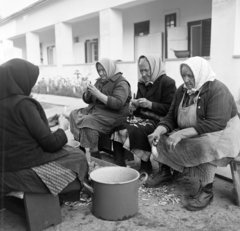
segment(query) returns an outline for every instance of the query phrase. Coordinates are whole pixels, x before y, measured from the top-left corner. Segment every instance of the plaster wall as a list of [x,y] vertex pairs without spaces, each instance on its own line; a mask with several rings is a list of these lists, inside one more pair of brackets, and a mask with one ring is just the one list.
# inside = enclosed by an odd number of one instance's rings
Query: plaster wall
[[150,20],[150,34],[164,32],[164,19],[165,15],[171,13],[178,12],[178,16],[179,20],[177,26],[187,26],[187,22],[210,18],[211,18],[211,5],[212,0],[182,0],[174,1],[164,0],[160,1],[156,1],[123,10],[123,61],[134,61],[134,23]]
[[240,13],[240,9],[237,8],[239,1],[237,0],[213,0],[212,15],[212,27],[211,50],[211,56],[210,63],[217,76],[218,79],[226,84],[233,94],[235,99],[238,100],[240,99],[240,80],[239,76],[240,70],[240,56],[235,58],[234,57],[234,36],[236,33],[240,33],[240,28],[235,28],[236,22],[236,18],[238,18]]

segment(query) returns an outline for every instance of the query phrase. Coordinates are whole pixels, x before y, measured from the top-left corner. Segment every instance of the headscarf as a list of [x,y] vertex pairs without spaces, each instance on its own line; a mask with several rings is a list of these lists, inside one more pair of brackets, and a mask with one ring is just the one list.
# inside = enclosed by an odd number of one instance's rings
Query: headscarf
[[39,67],[27,61],[20,59],[12,59],[0,65],[0,100],[11,96],[12,95],[24,95],[29,96],[31,92],[32,88],[35,84],[37,80],[39,73]]
[[[194,93],[200,89],[203,85],[205,83],[209,81],[214,81],[216,75],[213,71],[209,63],[204,59],[200,57],[196,56],[197,57],[192,57],[183,62],[180,66],[180,73],[182,72],[182,68],[184,64],[188,66],[190,66],[189,67],[193,73],[195,81],[195,86],[193,89],[189,90],[187,90],[187,93],[190,95]],[[184,83],[184,88],[188,88],[185,85]]]
[[139,75],[141,76],[139,80],[139,82],[141,82],[148,86],[149,82],[151,83],[154,83],[160,76],[166,73],[165,70],[165,66],[160,57],[151,55],[143,55],[139,57],[138,61],[138,65],[139,65],[140,59],[145,58],[148,62],[150,66],[150,72],[151,76],[149,81],[145,81],[143,77],[141,75],[139,69]]
[[98,63],[97,61],[96,66],[97,69],[97,65],[100,64],[102,65],[105,70],[107,75],[107,79],[109,79],[118,73],[120,73],[120,71],[117,66],[115,62],[113,60],[106,58],[101,59]]

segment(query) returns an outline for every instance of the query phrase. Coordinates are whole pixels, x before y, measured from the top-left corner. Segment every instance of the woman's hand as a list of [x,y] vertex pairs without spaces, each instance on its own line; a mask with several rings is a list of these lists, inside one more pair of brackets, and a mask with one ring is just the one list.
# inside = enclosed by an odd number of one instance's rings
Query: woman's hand
[[56,114],[48,118],[49,127],[53,127],[57,125],[58,124],[58,120],[59,116],[60,115]]
[[179,143],[182,139],[183,138],[181,132],[182,131],[178,131],[173,133],[168,137],[168,138],[166,142],[168,147],[169,147],[170,150],[175,149],[175,148],[178,142]]
[[89,85],[88,83],[87,90],[87,91],[93,95],[98,98],[100,97],[102,93],[93,85],[90,83]]
[[152,134],[148,135],[148,140],[150,145],[152,146],[152,145],[156,146],[158,143],[160,139],[161,135],[167,132],[167,129],[164,127],[160,125],[161,126],[158,126]]
[[132,99],[129,104],[129,110],[130,114],[134,114],[132,113],[137,109],[138,105],[138,101],[134,99]]
[[69,121],[62,115],[60,115],[58,119],[59,127],[60,128],[64,130],[65,132],[67,130],[69,125]]
[[148,100],[145,98],[139,98],[138,101],[138,105],[143,108],[153,109],[152,108],[152,102]]

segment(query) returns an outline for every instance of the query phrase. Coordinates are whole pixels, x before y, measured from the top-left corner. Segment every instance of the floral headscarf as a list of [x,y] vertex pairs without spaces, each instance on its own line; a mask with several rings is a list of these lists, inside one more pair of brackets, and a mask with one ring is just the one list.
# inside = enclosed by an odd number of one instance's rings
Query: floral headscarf
[[115,62],[113,60],[106,58],[101,59],[98,63],[97,61],[96,66],[97,69],[97,65],[100,64],[102,65],[105,70],[107,75],[107,79],[109,79],[118,73],[120,73],[120,71],[117,66]]
[[162,75],[166,73],[165,70],[165,66],[160,57],[155,56],[151,55],[144,55],[139,57],[138,63],[139,65],[140,59],[144,58],[148,61],[150,66],[151,76],[150,81],[147,81],[147,83],[141,75],[139,70],[139,73],[140,77],[139,82],[145,83],[145,85],[148,85],[149,82],[153,83]]
[[[192,57],[183,62],[180,66],[180,72],[182,72],[182,68],[184,64],[188,66],[191,70],[193,73],[195,81],[195,87],[190,90],[187,90],[187,93],[190,95],[194,93],[200,89],[203,85],[205,83],[209,81],[214,81],[216,75],[213,71],[209,63],[204,59],[200,57],[196,56],[197,57]],[[186,88],[185,84],[184,83],[184,88]]]

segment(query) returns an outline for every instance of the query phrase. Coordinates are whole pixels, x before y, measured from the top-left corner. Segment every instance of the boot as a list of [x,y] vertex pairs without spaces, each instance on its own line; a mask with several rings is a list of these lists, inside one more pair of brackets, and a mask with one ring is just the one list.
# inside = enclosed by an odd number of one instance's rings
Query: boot
[[118,142],[113,141],[113,147],[114,151],[115,163],[116,165],[126,167],[126,165],[124,157],[124,151],[125,151],[122,144]]
[[150,160],[146,161],[148,162],[141,160],[141,165],[139,170],[137,171],[140,173],[145,172],[150,175],[151,174],[153,169],[152,166],[151,161]]
[[160,184],[164,183],[171,182],[173,181],[173,177],[171,173],[170,168],[169,166],[163,164],[161,167],[161,168],[156,174],[151,177],[150,176],[145,184],[145,187],[150,188],[156,188],[160,186]]
[[213,198],[213,194],[212,189],[213,183],[210,183],[203,187],[200,186],[200,188],[196,196],[193,197],[188,199],[187,202],[186,206],[185,206],[187,210],[193,211],[197,211],[201,210],[205,208],[212,202]]
[[98,159],[102,159],[101,155],[99,151],[95,151],[97,152],[91,152],[91,157],[97,158]]

